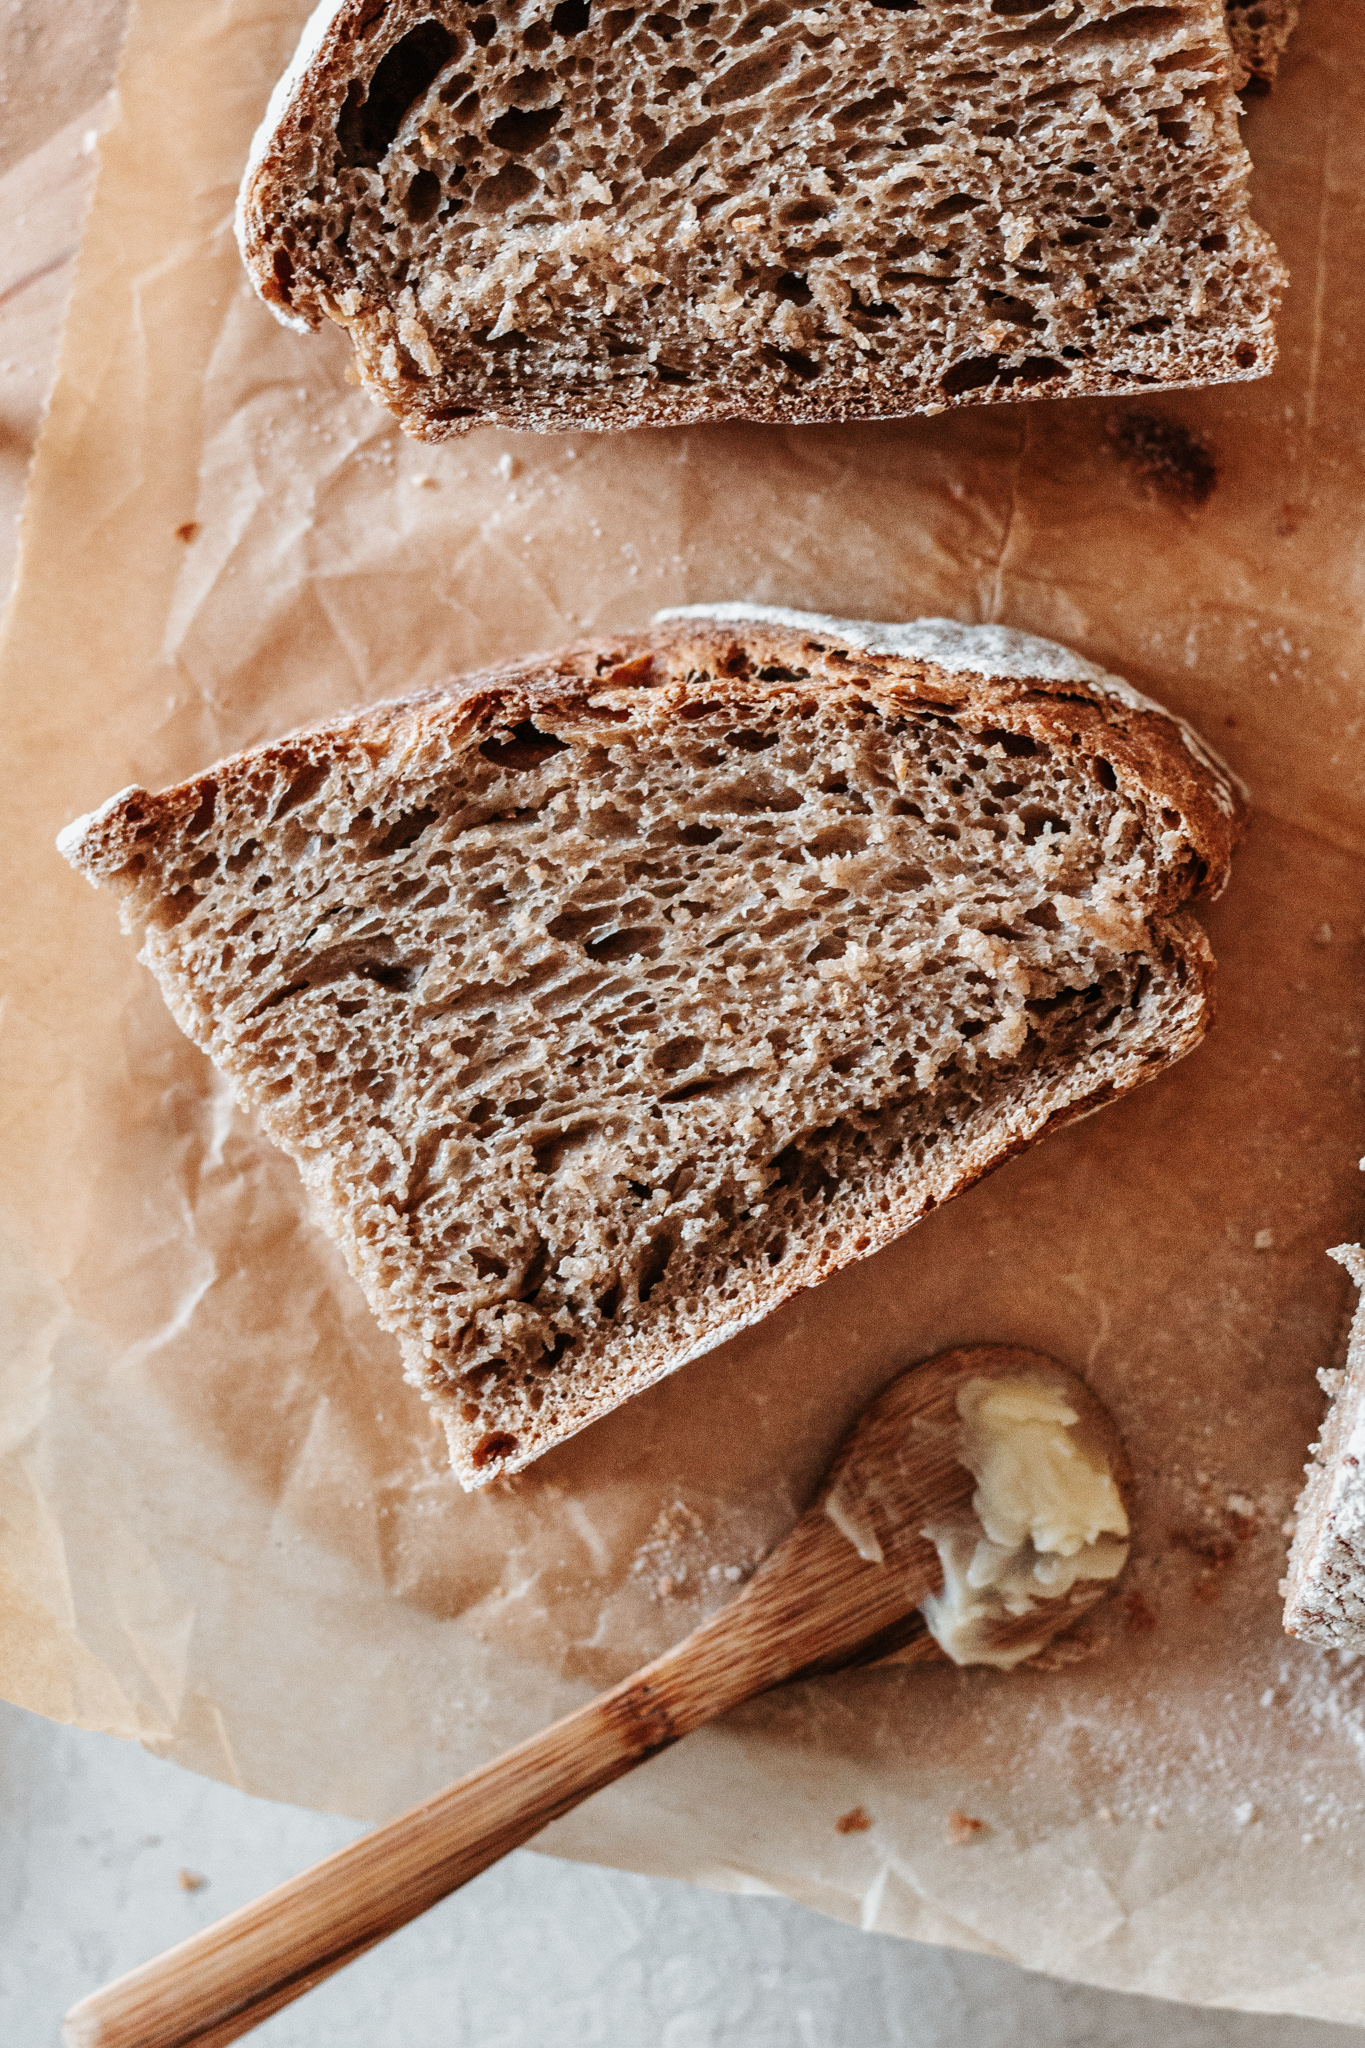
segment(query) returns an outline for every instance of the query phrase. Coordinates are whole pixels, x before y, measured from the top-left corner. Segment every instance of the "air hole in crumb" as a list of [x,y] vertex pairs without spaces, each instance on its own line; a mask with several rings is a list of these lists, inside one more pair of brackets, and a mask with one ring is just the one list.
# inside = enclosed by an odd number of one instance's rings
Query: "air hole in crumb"
[[191,837],[201,836],[211,825],[215,813],[218,788],[216,778],[206,778],[199,786],[201,792],[199,804],[185,824],[185,833]]
[[530,110],[519,108],[511,109],[490,125],[487,132],[490,140],[498,147],[514,155],[526,154],[541,146],[547,139],[561,117],[563,107],[557,106]]
[[405,214],[415,224],[423,224],[432,218],[441,202],[442,190],[439,178],[428,168],[417,172],[409,184],[403,202]]
[[556,753],[566,750],[567,743],[540,729],[528,719],[514,727],[505,739],[491,739],[483,743],[479,750],[482,756],[497,767],[518,771],[536,768]]
[[652,1239],[640,1267],[638,1281],[638,1299],[642,1305],[646,1304],[663,1279],[668,1265],[675,1249],[675,1241],[670,1231],[662,1231]]
[[[1009,757],[1021,757],[1035,754],[1039,751],[1037,742],[1027,734],[997,729],[984,729],[976,736],[980,744],[986,747],[997,746]],[[997,795],[1016,792],[1020,785],[1003,785],[994,790]]]
[[476,1470],[482,1470],[490,1463],[504,1460],[515,1454],[519,1447],[519,1439],[514,1435],[504,1431],[492,1431],[483,1436],[474,1447],[471,1456],[471,1462]]
[[272,822],[277,822],[311,798],[325,781],[330,770],[330,762],[316,762],[303,765],[291,779],[272,813]]
[[448,29],[430,18],[409,31],[382,57],[366,89],[355,79],[349,87],[337,123],[337,138],[345,162],[351,166],[377,168],[392,144],[410,109],[422,98],[456,50],[455,40]]

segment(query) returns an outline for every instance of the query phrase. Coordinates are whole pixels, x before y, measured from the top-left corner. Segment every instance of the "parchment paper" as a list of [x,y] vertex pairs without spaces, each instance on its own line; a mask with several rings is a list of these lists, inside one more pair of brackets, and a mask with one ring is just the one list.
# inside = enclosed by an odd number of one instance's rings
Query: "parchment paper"
[[[440,450],[409,443],[346,379],[338,341],[282,332],[247,293],[229,233],[246,140],[305,11],[300,0],[144,0],[135,18],[26,524],[24,572],[4,643],[6,1008],[0,1037],[7,1365],[0,1408],[0,1604],[4,1690],[42,1713],[114,1731],[257,1792],[378,1819],[535,1727],[686,1631],[800,1506],[849,1420],[902,1364],[963,1340],[1031,1344],[1085,1371],[1122,1426],[1139,1480],[1136,1558],[1124,1593],[1067,1664],[1016,1674],[888,1669],[790,1688],[665,1755],[543,1836],[553,1852],[745,1889],[771,1887],[864,1926],[977,1948],[1094,1983],[1246,2007],[1365,2019],[1365,1671],[1282,1637],[1275,1579],[1346,1287],[1323,1248],[1359,1233],[1365,812],[1361,367],[1365,103],[1357,6],[1310,0],[1280,85],[1249,121],[1262,214],[1294,269],[1279,372],[1267,384],[1128,402],[996,408],[879,428],[698,430],[607,439],[482,433]],[[1258,809],[1231,888],[1207,919],[1222,966],[1221,1022],[1203,1050],[1159,1082],[1022,1159],[910,1234],[486,1496],[461,1496],[424,1410],[303,1206],[293,1170],[260,1142],[171,1023],[113,915],[51,851],[58,826],[131,780],[157,786],[305,718],[594,629],[638,625],[656,606],[732,596],[891,619],[938,611],[1059,636],[1197,721],[1250,781]],[[1110,428],[1135,410],[1189,429],[1218,469],[1208,501],[1146,475]],[[989,1823],[965,1848],[948,1839],[951,1808]],[[861,1804],[871,1828],[835,1830]]]

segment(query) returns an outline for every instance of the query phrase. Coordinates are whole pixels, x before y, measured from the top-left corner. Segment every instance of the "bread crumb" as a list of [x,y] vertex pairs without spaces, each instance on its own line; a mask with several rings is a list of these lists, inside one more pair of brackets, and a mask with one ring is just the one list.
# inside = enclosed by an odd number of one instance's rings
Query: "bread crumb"
[[949,1843],[955,1846],[965,1846],[990,1830],[988,1822],[953,1808],[946,1817],[946,1831]]
[[176,529],[176,537],[183,543],[187,545],[193,542],[200,530],[200,522],[191,520],[180,524]]
[[1234,1810],[1233,1815],[1234,1824],[1239,1828],[1244,1828],[1252,1824],[1260,1819],[1260,1810],[1254,1802],[1247,1800],[1238,1804]]
[[873,1825],[872,1818],[860,1804],[838,1818],[834,1823],[836,1832],[843,1834],[867,1832]]
[[177,1873],[177,1883],[183,1891],[191,1893],[199,1891],[207,1886],[208,1880],[205,1875],[186,1868],[180,1868]]
[[1106,430],[1120,457],[1147,491],[1193,507],[1207,503],[1219,480],[1216,462],[1209,448],[1177,421],[1144,411],[1126,410],[1112,414],[1106,422]]
[[1124,1616],[1128,1630],[1133,1633],[1147,1633],[1155,1630],[1158,1625],[1157,1616],[1141,1593],[1135,1590],[1131,1590],[1119,1598],[1116,1604]]
[[1264,1228],[1255,1233],[1253,1241],[1253,1248],[1257,1251],[1266,1251],[1274,1248],[1274,1235],[1272,1229]]

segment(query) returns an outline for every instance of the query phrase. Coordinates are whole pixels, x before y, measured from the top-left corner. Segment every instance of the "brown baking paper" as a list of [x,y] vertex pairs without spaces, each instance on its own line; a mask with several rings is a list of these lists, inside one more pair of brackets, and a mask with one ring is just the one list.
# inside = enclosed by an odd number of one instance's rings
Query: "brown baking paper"
[[[135,19],[26,525],[23,577],[5,641],[7,993],[3,1037],[6,1367],[0,1541],[4,1689],[40,1712],[115,1732],[258,1793],[379,1819],[523,1735],[684,1633],[795,1515],[851,1418],[901,1365],[963,1340],[1035,1345],[1084,1372],[1123,1428],[1138,1479],[1135,1558],[1124,1588],[1066,1662],[1014,1674],[890,1668],[787,1689],[683,1744],[546,1833],[553,1852],[744,1889],[772,1888],[863,1926],[970,1947],[1103,1985],[1252,2008],[1364,2019],[1365,1670],[1282,1637],[1275,1581],[1346,1287],[1324,1248],[1359,1233],[1365,817],[1361,365],[1365,106],[1356,9],[1310,0],[1279,89],[1250,115],[1261,211],[1293,268],[1279,371],[1265,384],[1128,401],[990,408],[883,426],[533,437],[486,431],[438,449],[411,443],[346,379],[343,344],[279,330],[243,284],[229,218],[248,139],[305,11],[291,0],[144,0]],[[727,596],[896,620],[929,612],[1003,621],[1065,640],[1193,719],[1249,779],[1257,810],[1229,892],[1207,915],[1221,967],[1221,1022],[1196,1056],[1138,1095],[1048,1142],[869,1260],[639,1398],[513,1482],[465,1498],[447,1473],[437,1432],[302,1201],[294,1169],[265,1146],[170,1020],[113,914],[52,851],[59,826],[133,780],[157,787],[300,721],[586,632],[640,625],[657,606]],[[1187,428],[1217,465],[1151,472],[1132,451],[1134,412]],[[961,1847],[945,1827],[951,1809],[988,1823]],[[861,1804],[869,1830],[835,1830]]]

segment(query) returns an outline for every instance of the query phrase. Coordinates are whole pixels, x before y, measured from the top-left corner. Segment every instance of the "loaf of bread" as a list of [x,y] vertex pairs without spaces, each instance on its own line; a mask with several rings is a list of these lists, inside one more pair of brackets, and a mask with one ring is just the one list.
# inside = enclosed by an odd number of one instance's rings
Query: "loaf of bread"
[[664,615],[650,631],[484,673],[251,750],[159,796],[129,788],[62,834],[62,851],[90,880],[111,885],[176,1018],[298,1166],[321,1217],[447,1428],[455,1471],[471,1487],[519,1466],[804,1288],[878,1248],[1038,1137],[1141,1084],[1198,1044],[1209,1022],[1212,958],[1188,901],[1223,885],[1242,810],[1235,786],[1189,730],[1115,679],[1046,640],[932,620],[895,628],[739,605]]
[[[1288,1633],[1326,1647],[1355,1652],[1365,1650],[1365,1306],[1360,1306],[1351,1325],[1345,1366],[1318,1374],[1332,1401],[1308,1465],[1306,1485],[1298,1502],[1287,1576],[1280,1589],[1285,1598],[1284,1624]],[[1347,1269],[1357,1287],[1365,1287],[1365,1253],[1359,1245],[1342,1245],[1329,1254]]]
[[[348,331],[361,381],[414,435],[435,441],[475,426],[606,429],[728,419],[801,423],[886,418],[996,400],[1123,393],[1260,377],[1274,362],[1273,314],[1284,277],[1272,246],[1251,219],[1224,0],[1135,8],[1126,0],[755,0],[707,0],[670,10],[574,0],[527,11],[508,0],[339,0],[319,8],[258,134],[240,197],[238,233],[255,287],[281,317],[304,330],[332,320]],[[1244,13],[1248,34],[1274,0]]]

